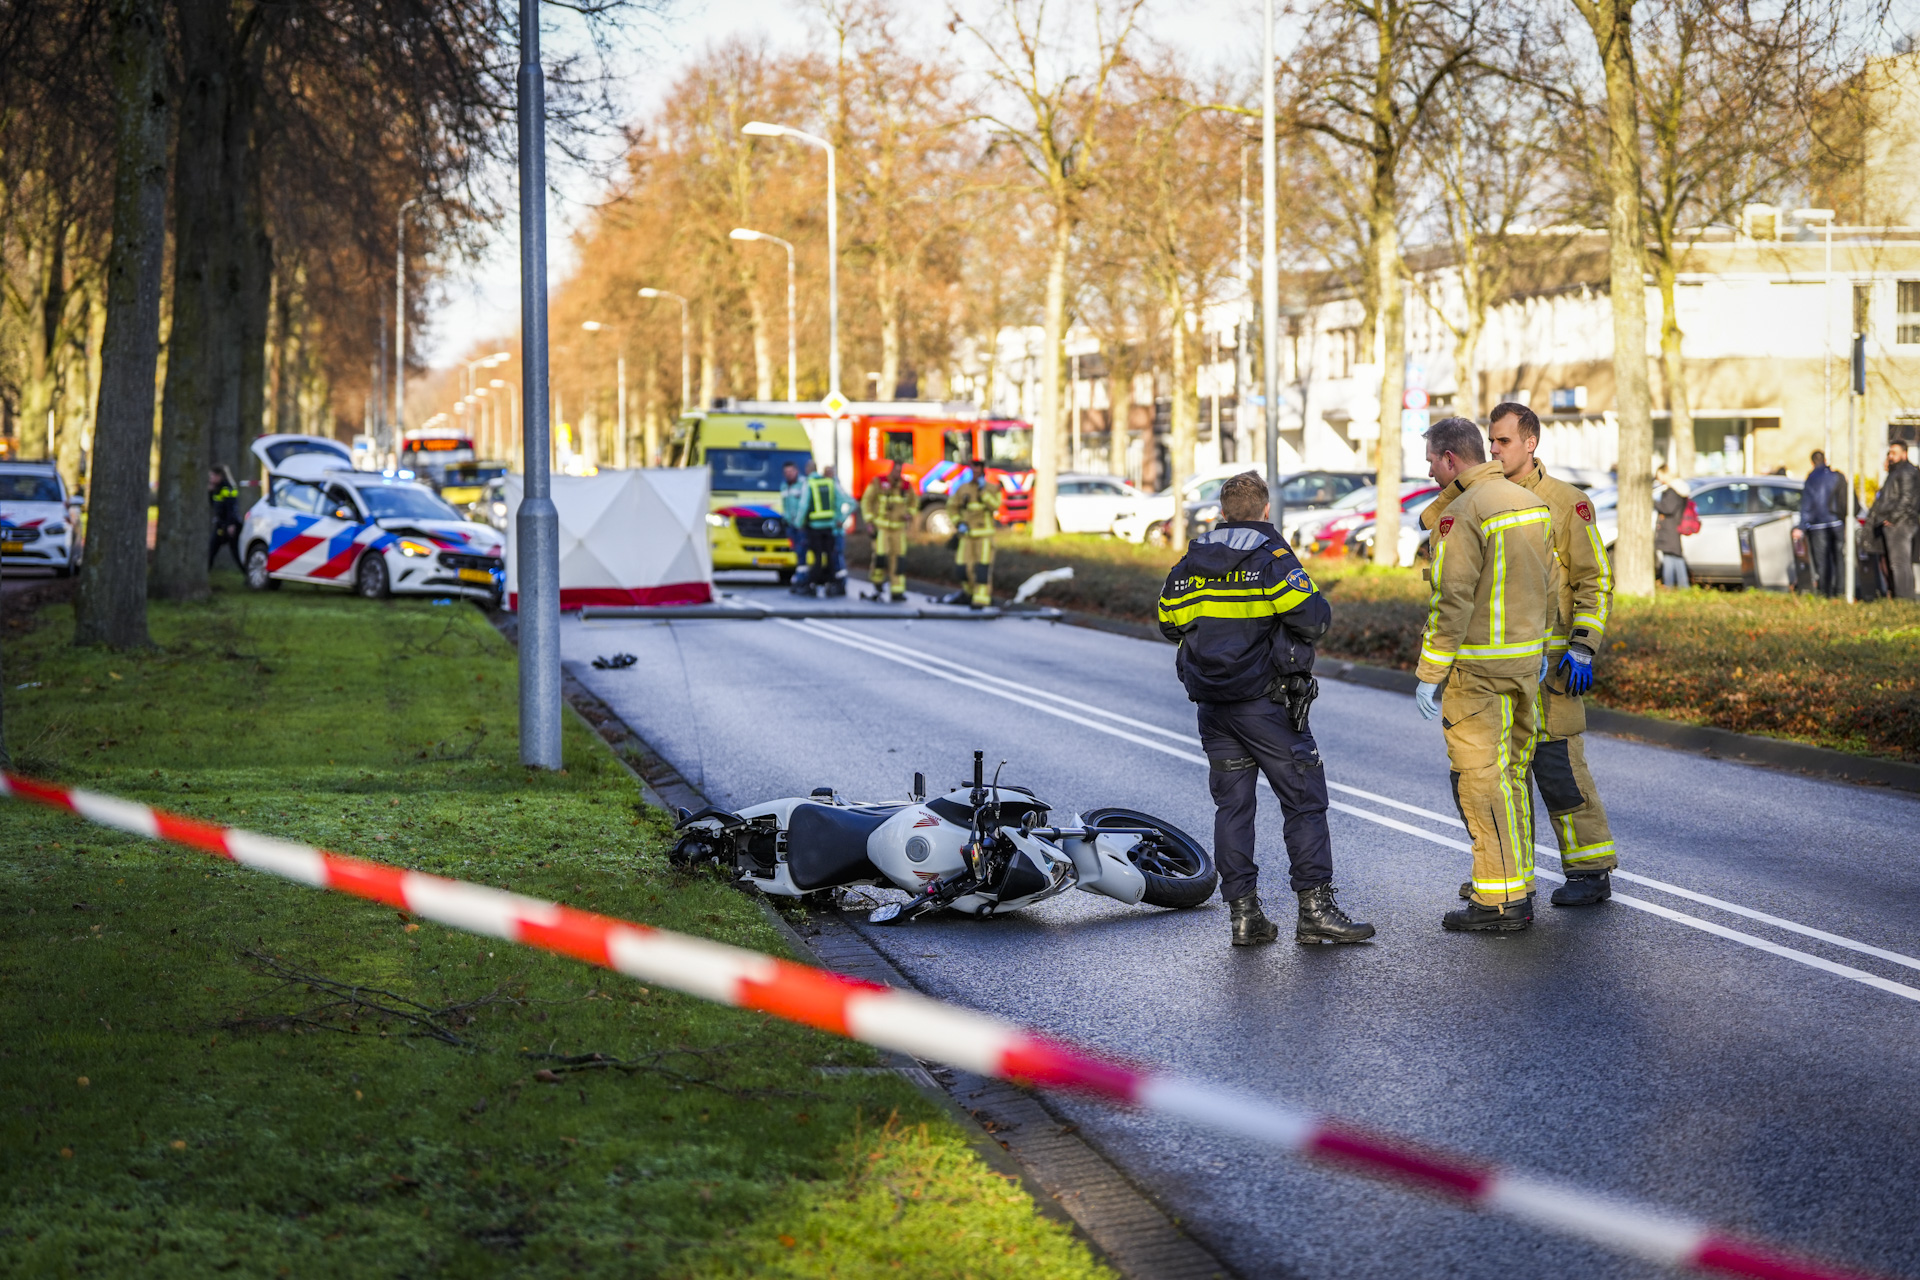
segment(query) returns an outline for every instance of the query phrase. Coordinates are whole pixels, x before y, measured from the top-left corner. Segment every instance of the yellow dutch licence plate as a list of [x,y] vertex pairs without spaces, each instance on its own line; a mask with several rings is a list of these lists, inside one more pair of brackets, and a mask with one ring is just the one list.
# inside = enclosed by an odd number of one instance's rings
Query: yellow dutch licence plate
[[15,541],[0,542],[0,553],[19,553],[24,551],[25,545],[23,542]]
[[459,579],[464,582],[470,582],[485,585],[492,585],[492,576],[489,571],[481,569],[463,568],[458,571]]

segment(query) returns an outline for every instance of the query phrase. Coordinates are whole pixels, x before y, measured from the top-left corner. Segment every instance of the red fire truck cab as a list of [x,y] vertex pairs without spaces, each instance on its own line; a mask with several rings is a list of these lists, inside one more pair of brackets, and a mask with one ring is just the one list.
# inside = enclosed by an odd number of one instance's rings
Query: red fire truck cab
[[[898,459],[920,494],[919,528],[930,536],[943,537],[952,533],[953,523],[947,508],[947,494],[969,478],[972,458],[985,460],[989,478],[1000,483],[1005,493],[997,521],[1003,525],[1025,524],[1030,520],[1033,478],[1031,459],[1033,428],[1022,420],[981,418],[971,405],[930,402],[868,402],[851,405],[847,414],[852,430],[852,459],[842,483],[856,499]],[[801,410],[802,420],[825,415]]]

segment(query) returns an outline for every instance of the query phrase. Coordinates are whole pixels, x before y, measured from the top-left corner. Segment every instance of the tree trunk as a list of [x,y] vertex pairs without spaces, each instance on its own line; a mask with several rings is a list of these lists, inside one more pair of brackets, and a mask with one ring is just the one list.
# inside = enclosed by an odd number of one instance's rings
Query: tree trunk
[[59,349],[63,327],[60,322],[65,306],[65,224],[55,211],[58,202],[50,193],[42,196],[43,217],[39,220],[43,243],[28,254],[27,276],[33,289],[26,320],[25,372],[20,389],[18,438],[20,456],[36,460],[51,457],[53,444],[51,424],[59,385]]
[[894,276],[885,258],[881,257],[875,263],[875,279],[882,352],[879,383],[875,399],[889,403],[895,399],[901,364],[900,315],[900,300],[894,284]]
[[1454,354],[1456,389],[1453,415],[1477,419],[1480,413],[1478,379],[1475,370],[1478,343],[1482,332],[1482,319],[1474,315],[1470,306],[1468,316],[1462,328],[1456,333]]
[[643,453],[640,465],[644,467],[660,466],[659,457],[660,423],[662,414],[658,367],[656,361],[649,359],[646,364],[643,398]]
[[210,527],[207,482],[214,423],[222,414],[229,351],[225,342],[226,288],[234,231],[227,218],[227,131],[233,103],[228,44],[227,0],[183,0],[177,7],[183,74],[174,162],[174,267],[171,326],[168,339],[157,494],[158,527],[150,590],[156,599],[199,599],[209,592],[206,556]]
[[71,489],[77,490],[85,486],[92,445],[93,411],[98,402],[101,376],[101,353],[107,311],[100,281],[96,276],[87,285],[87,325],[84,352],[84,380],[74,396],[78,412],[75,416],[76,429],[69,440],[63,439],[60,461],[61,470]]
[[1043,335],[1042,419],[1033,435],[1032,459],[1034,471],[1033,498],[1030,531],[1032,539],[1048,539],[1058,533],[1056,510],[1058,440],[1062,422],[1062,386],[1061,369],[1066,307],[1066,277],[1073,227],[1071,215],[1064,205],[1055,205],[1055,223],[1047,270]]
[[751,338],[755,369],[755,400],[769,401],[774,398],[775,363],[771,347],[766,309],[758,292],[753,273],[743,268],[740,272],[740,280],[749,305]]
[[1666,397],[1670,416],[1670,427],[1675,471],[1683,478],[1692,476],[1696,465],[1693,421],[1688,398],[1683,351],[1683,334],[1678,324],[1676,308],[1676,270],[1671,253],[1663,253],[1655,256],[1654,267],[1662,303],[1661,347]]
[[1127,452],[1130,439],[1132,400],[1132,370],[1124,355],[1124,346],[1117,341],[1108,353],[1109,425],[1108,460],[1109,472],[1116,476],[1125,476]]
[[247,213],[247,242],[243,260],[241,310],[242,315],[238,418],[239,434],[230,456],[215,455],[215,461],[231,466],[236,479],[244,476],[251,443],[266,429],[267,334],[272,297],[272,243],[264,227],[256,192]]
[[294,325],[292,283],[286,276],[276,274],[273,283],[273,327],[276,334],[273,345],[273,432],[282,434],[294,432],[298,423],[299,337]]
[[1177,283],[1168,283],[1167,302],[1170,309],[1170,450],[1169,487],[1174,497],[1173,546],[1184,545],[1186,537],[1181,496],[1194,468],[1196,406],[1188,394],[1188,359],[1186,345],[1185,304]]
[[1374,564],[1398,565],[1401,516],[1399,499],[1402,471],[1401,416],[1404,388],[1404,306],[1397,232],[1397,187],[1391,162],[1383,161],[1376,171],[1372,212],[1374,272],[1378,291],[1376,309],[1381,330],[1379,442]]
[[1618,422],[1618,534],[1615,559],[1615,590],[1628,595],[1649,595],[1653,593],[1652,430],[1646,347],[1645,266],[1641,214],[1641,165],[1631,23],[1633,0],[1576,0],[1596,39],[1606,80],[1609,151],[1607,163],[1610,285],[1613,326],[1616,418]]
[[146,510],[154,409],[161,273],[165,243],[168,120],[170,111],[164,68],[166,36],[158,0],[115,0],[110,9],[116,158],[112,241],[106,266],[107,304],[101,388],[88,507],[88,540],[75,603],[75,644],[127,648],[150,645],[146,617]]
[[711,408],[715,397],[717,352],[717,337],[713,307],[710,302],[701,308],[699,361],[700,359],[698,408],[703,410]]

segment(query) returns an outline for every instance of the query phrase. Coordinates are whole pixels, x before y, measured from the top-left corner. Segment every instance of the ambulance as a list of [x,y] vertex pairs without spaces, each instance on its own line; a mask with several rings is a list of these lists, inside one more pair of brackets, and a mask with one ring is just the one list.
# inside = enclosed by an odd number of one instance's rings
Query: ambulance
[[797,563],[779,501],[787,463],[803,470],[814,457],[807,431],[793,414],[716,410],[689,415],[674,426],[669,446],[668,466],[708,468],[712,493],[707,517],[713,570],[773,569],[784,584],[792,579]]

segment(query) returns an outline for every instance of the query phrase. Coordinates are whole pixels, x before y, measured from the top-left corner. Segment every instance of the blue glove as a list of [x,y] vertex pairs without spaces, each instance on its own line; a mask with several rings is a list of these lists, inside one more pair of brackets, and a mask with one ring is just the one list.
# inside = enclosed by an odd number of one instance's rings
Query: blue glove
[[1568,694],[1580,697],[1590,691],[1593,685],[1593,654],[1588,650],[1579,646],[1570,646],[1561,659],[1558,670],[1565,675]]
[[1542,659],[1537,679],[1537,683],[1543,684],[1547,681],[1550,670],[1551,657],[1550,652],[1543,652]]
[[1416,690],[1416,702],[1423,717],[1428,720],[1436,719],[1441,714],[1438,699],[1440,685],[1436,683],[1420,682]]

